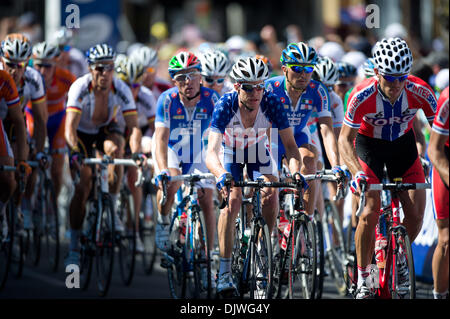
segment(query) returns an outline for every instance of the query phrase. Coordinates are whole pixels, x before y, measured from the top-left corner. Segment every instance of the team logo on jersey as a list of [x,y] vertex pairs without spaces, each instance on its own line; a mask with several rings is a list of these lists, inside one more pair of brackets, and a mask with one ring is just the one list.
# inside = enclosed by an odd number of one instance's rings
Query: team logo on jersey
[[207,119],[208,115],[207,117],[207,114],[203,114],[205,113],[201,114],[196,114],[195,119],[199,120],[203,120]]
[[376,115],[375,113],[375,118],[379,119],[377,118],[383,118],[384,116],[384,115],[383,111],[378,112]]
[[205,97],[209,97],[210,93],[206,91],[205,90],[204,95]]
[[274,84],[275,87],[279,87],[280,86],[280,82],[278,81],[277,80]]
[[368,123],[374,126],[383,126],[395,124],[401,124],[409,122],[414,118],[415,114],[408,114],[410,115],[402,116],[395,116],[388,118],[373,118],[369,117],[366,115],[364,116],[364,120]]
[[205,108],[198,108],[198,112],[205,113],[207,112],[207,109]]
[[174,98],[177,96],[177,93],[175,92],[171,94],[171,97]]
[[355,112],[359,105],[375,92],[375,87],[376,86],[372,85],[367,88],[359,92],[355,93],[350,99],[348,103],[347,117],[351,120],[353,120]]
[[280,97],[280,99],[281,103],[285,103],[285,98],[284,97]]
[[180,108],[178,108],[176,112],[178,113],[176,114],[182,114],[182,109]]
[[316,84],[312,82],[310,82],[310,87],[314,89],[316,86]]
[[411,82],[406,83],[406,88],[410,91],[421,97],[427,101],[430,105],[432,107],[433,111],[436,111],[437,103],[436,99],[434,95],[431,90],[424,86]]
[[182,120],[186,117],[183,115],[177,115],[172,117],[174,118],[172,119],[178,120]]
[[436,119],[437,123],[441,125],[443,127],[448,120],[449,116],[449,104],[448,102],[444,105],[443,105],[439,111],[438,115]]
[[284,109],[289,110],[289,105],[288,104],[284,104]]

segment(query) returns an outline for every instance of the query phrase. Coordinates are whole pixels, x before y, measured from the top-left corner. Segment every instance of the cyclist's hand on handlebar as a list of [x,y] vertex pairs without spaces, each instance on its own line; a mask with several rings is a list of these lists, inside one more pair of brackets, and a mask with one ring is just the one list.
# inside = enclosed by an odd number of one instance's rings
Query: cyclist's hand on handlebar
[[45,169],[48,168],[49,164],[49,161],[47,155],[43,152],[38,152],[35,157],[36,161],[38,161],[40,166]]
[[425,158],[421,156],[420,155],[420,159],[424,172],[426,179],[429,176],[431,167],[430,161],[429,161]]
[[306,191],[309,187],[307,182],[303,175],[301,173],[297,172],[298,173],[294,173],[292,176],[294,180],[301,184],[303,191]]
[[155,180],[156,186],[160,187],[161,188],[163,187],[163,183],[161,183],[163,180],[168,181],[170,181],[170,174],[169,170],[165,169],[164,169],[159,173],[160,174],[156,176]]
[[32,169],[26,161],[20,160],[22,161],[19,161],[16,167],[16,169],[19,174],[19,176],[21,175],[25,177],[27,177],[31,174],[32,170]]
[[69,162],[70,168],[73,172],[73,170],[78,171],[81,169],[82,162],[84,158],[84,156],[82,153],[75,151],[73,152],[71,152]]
[[361,184],[363,183],[367,183],[368,176],[362,171],[358,171],[355,176],[353,180],[351,181],[350,186],[352,193],[356,194],[357,195],[361,193]]
[[227,173],[222,174],[217,180],[216,186],[217,188],[221,193],[223,198],[228,198],[229,194],[228,194],[230,186],[231,188],[233,183],[233,178],[231,174],[227,172]]
[[132,159],[136,162],[138,166],[142,167],[146,167],[147,165],[147,157],[144,153],[136,152],[132,154]]

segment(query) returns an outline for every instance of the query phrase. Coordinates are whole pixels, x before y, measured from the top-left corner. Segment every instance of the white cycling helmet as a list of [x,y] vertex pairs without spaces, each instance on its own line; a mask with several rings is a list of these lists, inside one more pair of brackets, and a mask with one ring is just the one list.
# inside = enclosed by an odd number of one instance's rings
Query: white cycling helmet
[[408,46],[406,42],[400,38],[384,38],[376,43],[374,50],[373,57],[375,61],[376,68],[383,74],[406,74],[410,72],[413,61],[412,53]]
[[30,56],[32,52],[32,47],[30,42],[27,37],[22,34],[18,33],[13,33],[7,35],[5,39],[1,44],[1,53],[4,58],[10,60],[22,61],[26,61]]
[[243,58],[238,60],[234,65],[230,73],[230,77],[237,82],[254,82],[258,81],[265,80],[269,77],[269,73],[268,66],[260,59],[253,57]]
[[330,58],[326,57],[322,57],[314,67],[313,76],[315,78],[321,82],[326,86],[330,86],[335,84],[339,79],[339,71],[336,65]]
[[201,74],[204,76],[226,76],[229,69],[229,63],[228,59],[225,54],[217,50],[212,51],[208,51],[204,53],[199,55],[200,60],[202,64],[202,70]]
[[32,51],[34,60],[51,60],[58,56],[60,53],[58,46],[55,44],[51,44],[47,42],[43,42],[37,43],[37,44],[33,46]]
[[90,64],[92,64],[105,61],[114,61],[115,59],[115,52],[112,48],[112,47],[107,44],[97,44],[89,49],[86,53],[89,65]]
[[116,75],[121,79],[127,83],[135,83],[139,81],[144,72],[144,67],[140,60],[133,58],[128,58],[123,55],[117,58],[115,62],[115,67]]
[[156,67],[158,63],[158,60],[157,51],[151,48],[144,46],[141,47],[135,50],[130,54],[130,58],[139,59],[145,68],[146,67]]

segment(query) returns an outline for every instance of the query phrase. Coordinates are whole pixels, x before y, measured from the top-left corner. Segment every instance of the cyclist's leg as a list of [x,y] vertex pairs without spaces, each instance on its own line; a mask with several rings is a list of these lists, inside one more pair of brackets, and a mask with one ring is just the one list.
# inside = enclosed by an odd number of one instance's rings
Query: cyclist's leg
[[[14,193],[17,184],[14,177],[14,172],[8,172],[2,171],[0,174],[0,215],[2,212],[4,207],[8,201]],[[7,137],[4,131],[2,122],[0,119],[0,165],[14,166],[14,156],[10,145]]]
[[[302,175],[314,174],[316,172],[317,164],[317,160],[316,156],[314,152],[314,147],[310,144],[304,144],[299,147],[300,156],[302,161],[301,172]],[[306,211],[309,216],[313,216],[315,208],[315,203],[316,193],[319,188],[318,185],[318,181],[314,180],[308,182],[308,189],[304,193],[304,202]]]
[[448,296],[449,280],[449,192],[435,168],[433,168],[432,176],[433,194],[433,200],[436,222],[438,229],[438,241],[433,255],[432,266],[434,285],[433,293],[435,298],[445,298]]
[[47,124],[47,131],[49,140],[50,150],[52,157],[51,174],[51,178],[53,182],[55,191],[55,198],[58,198],[63,182],[63,174],[64,161],[65,157],[64,152],[66,145],[64,134],[65,128],[65,110],[64,110],[49,116]]

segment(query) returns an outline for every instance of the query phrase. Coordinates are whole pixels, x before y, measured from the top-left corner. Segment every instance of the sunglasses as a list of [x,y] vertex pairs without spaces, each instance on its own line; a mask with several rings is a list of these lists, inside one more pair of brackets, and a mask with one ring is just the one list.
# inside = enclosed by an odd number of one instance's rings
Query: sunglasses
[[62,51],[66,52],[70,51],[71,47],[70,45],[62,45],[58,46],[59,50]]
[[127,83],[129,87],[133,89],[137,88],[141,86],[141,83]]
[[354,82],[352,81],[343,82],[345,81],[339,81],[335,83],[337,84],[335,85],[342,86],[353,86],[354,84]]
[[6,61],[5,59],[5,64],[10,68],[16,69],[17,68],[25,68],[25,67],[27,63],[28,62],[22,61],[24,62],[16,62]]
[[220,84],[222,84],[225,80],[225,78],[221,78],[215,79],[211,77],[205,77],[203,78],[204,80],[207,84],[211,84],[211,85],[215,83]]
[[264,83],[257,84],[251,85],[253,84],[243,83],[241,85],[240,83],[240,88],[246,92],[250,92],[254,90],[252,89],[257,89],[255,90],[259,91],[263,90],[265,86]]
[[303,73],[301,72],[309,73],[313,72],[314,68],[314,65],[288,65],[289,68],[296,73]]
[[184,82],[188,80],[190,80],[196,78],[199,74],[199,72],[190,72],[188,73],[187,73],[175,75],[174,80],[178,82]]
[[395,80],[399,80],[397,81],[401,82],[405,81],[408,76],[408,74],[396,76],[391,75],[381,74],[385,80],[387,80],[389,82],[395,82]]
[[113,70],[114,68],[114,64],[96,64],[98,65],[93,65],[92,64],[91,69],[96,71],[100,73],[107,72],[109,72]]
[[52,68],[50,67],[54,66],[54,64],[48,63],[36,63],[35,66],[41,68]]

